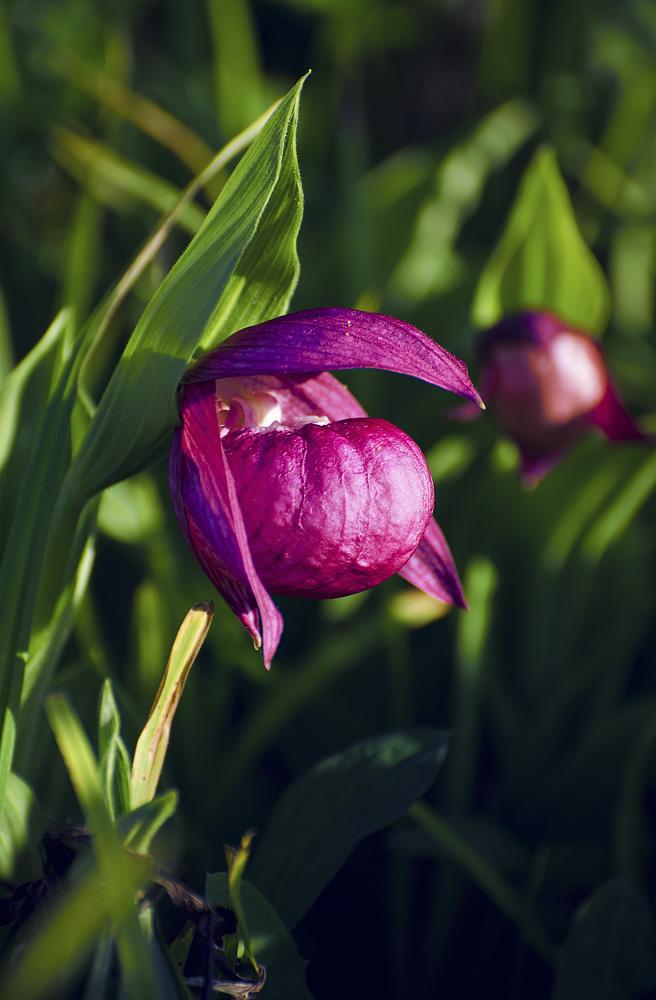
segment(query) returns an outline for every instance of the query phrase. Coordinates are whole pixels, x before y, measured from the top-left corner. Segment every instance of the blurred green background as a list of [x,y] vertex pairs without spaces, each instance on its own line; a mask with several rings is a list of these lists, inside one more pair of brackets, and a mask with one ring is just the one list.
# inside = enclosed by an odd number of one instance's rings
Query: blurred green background
[[[269,675],[246,634],[221,603],[176,715],[166,778],[181,791],[179,814],[160,839],[160,855],[196,886],[221,865],[222,845],[263,824],[282,789],[321,756],[399,726],[446,726],[453,734],[449,758],[428,800],[448,822],[451,838],[411,818],[365,841],[296,931],[314,997],[551,997],[555,985],[549,951],[526,944],[532,920],[554,947],[564,943],[575,908],[610,878],[621,875],[652,899],[654,886],[656,676],[654,455],[643,447],[612,448],[591,436],[533,492],[522,491],[516,476],[517,453],[489,418],[465,425],[448,421],[449,398],[426,385],[383,373],[356,372],[343,379],[372,415],[387,417],[410,433],[426,452],[436,483],[436,513],[460,568],[471,610],[447,613],[412,597],[397,578],[365,595],[333,602],[279,600],[287,628]],[[568,189],[578,227],[607,277],[577,299],[590,328],[602,333],[608,361],[633,413],[655,430],[654,280],[656,258],[656,3],[537,0],[205,0],[102,0],[5,0],[0,9],[0,377],[33,346],[64,302],[85,317],[185,186],[216,152],[312,68],[302,99],[298,153],[306,198],[300,239],[301,277],[292,308],[355,305],[408,319],[466,361],[476,382],[475,325],[493,321],[478,286],[534,153],[547,143]],[[215,596],[178,533],[168,498],[165,461],[104,495],[96,569],[56,681],[92,728],[101,677],[112,676],[132,744],[149,708],[179,623],[191,604]],[[157,284],[198,226],[223,181],[220,176],[203,193],[115,320],[110,345],[116,356]],[[76,819],[74,798],[44,730],[33,840]],[[522,901],[528,924],[507,906],[490,873]],[[652,967],[624,996],[646,996],[656,985]],[[26,851],[17,878],[34,877],[34,854]],[[640,933],[651,943],[654,930],[646,917]]]

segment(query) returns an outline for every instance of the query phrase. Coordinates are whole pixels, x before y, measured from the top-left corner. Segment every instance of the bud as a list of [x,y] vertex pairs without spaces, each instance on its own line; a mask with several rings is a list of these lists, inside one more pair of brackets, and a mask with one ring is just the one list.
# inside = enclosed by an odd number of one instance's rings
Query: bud
[[522,458],[522,477],[527,482],[536,482],[553,466],[588,428],[597,427],[613,441],[645,440],[646,435],[634,422],[618,397],[599,347],[590,336],[569,326],[565,321],[548,312],[524,311],[505,318],[482,335],[481,344],[483,398],[503,428],[518,444]]

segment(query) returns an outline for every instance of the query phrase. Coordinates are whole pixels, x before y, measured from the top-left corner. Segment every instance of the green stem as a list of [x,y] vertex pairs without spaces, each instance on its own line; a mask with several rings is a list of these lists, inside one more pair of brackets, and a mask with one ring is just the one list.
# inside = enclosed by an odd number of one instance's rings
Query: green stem
[[536,921],[516,893],[489,863],[461,837],[447,821],[423,801],[413,804],[407,815],[437,841],[442,850],[463,869],[470,878],[488,897],[503,915],[515,924],[523,939],[535,949],[552,966],[555,960],[555,949],[542,928]]

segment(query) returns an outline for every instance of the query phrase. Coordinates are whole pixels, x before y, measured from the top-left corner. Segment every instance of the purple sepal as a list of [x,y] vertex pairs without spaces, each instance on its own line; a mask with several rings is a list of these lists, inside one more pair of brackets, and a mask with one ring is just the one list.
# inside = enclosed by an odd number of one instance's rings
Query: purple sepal
[[433,517],[429,522],[423,537],[415,553],[398,573],[405,580],[440,601],[466,609],[468,608],[452,556],[447,543],[436,521]]
[[262,647],[265,666],[269,667],[282,633],[283,619],[254,568],[233,478],[227,463],[217,424],[215,387],[213,381],[186,387],[180,395],[182,429],[176,432],[170,460],[169,475],[175,513],[187,541],[204,571],[253,638],[257,648]]
[[466,365],[412,325],[394,318],[352,309],[324,308],[289,314],[237,332],[207,354],[188,370],[183,382],[199,382],[207,380],[277,373],[307,373],[356,368],[375,368],[412,376],[480,403],[480,397],[469,378]]
[[605,395],[599,404],[588,415],[589,422],[601,430],[613,442],[631,441],[648,441],[651,437],[636,424],[618,397],[613,385],[609,382]]

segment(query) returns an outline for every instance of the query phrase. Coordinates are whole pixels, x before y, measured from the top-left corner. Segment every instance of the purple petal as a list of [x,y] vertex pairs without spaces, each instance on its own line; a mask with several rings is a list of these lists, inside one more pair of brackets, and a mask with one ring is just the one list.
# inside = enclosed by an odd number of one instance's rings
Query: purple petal
[[425,534],[413,556],[398,573],[401,577],[421,590],[443,602],[467,609],[467,605],[449,547],[436,521],[432,518],[428,524]]
[[480,403],[480,397],[469,379],[466,365],[416,328],[398,319],[352,309],[327,308],[294,313],[239,331],[206,355],[185,374],[185,382],[274,373],[320,372],[353,368],[375,368],[410,375]]
[[402,431],[386,421],[367,417],[322,425],[310,423],[259,431],[248,427],[229,432],[223,440],[224,450],[236,483],[251,550],[260,578],[271,593],[320,598],[343,596],[359,592],[380,583],[406,564],[422,539],[434,505],[433,482],[420,448]]
[[[170,463],[170,482],[175,512],[184,534],[201,566],[253,637],[258,647],[262,645],[265,664],[268,668],[279,642],[283,626],[282,618],[254,567],[232,475],[226,460],[217,422],[214,384],[209,382],[187,388],[181,393],[180,406],[183,423],[182,430],[177,432]],[[261,619],[262,636],[257,621]]]
[[524,452],[520,446],[521,463],[520,470],[520,477],[522,485],[527,488],[533,488],[557,465],[562,461],[566,454],[566,448],[556,448],[536,455]]
[[618,397],[609,381],[604,398],[588,415],[589,421],[605,433],[608,438],[613,441],[625,441],[646,440],[650,437],[636,424]]

